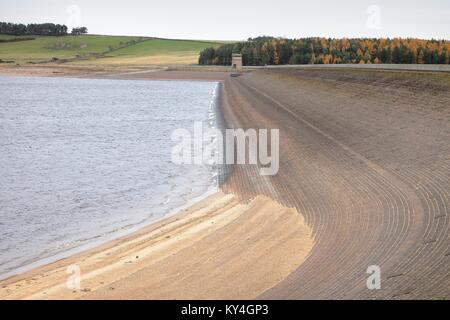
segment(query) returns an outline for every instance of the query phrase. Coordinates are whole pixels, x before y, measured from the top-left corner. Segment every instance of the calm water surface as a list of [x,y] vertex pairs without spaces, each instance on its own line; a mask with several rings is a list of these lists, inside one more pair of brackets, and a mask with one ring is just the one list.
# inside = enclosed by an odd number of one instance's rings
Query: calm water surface
[[214,99],[217,83],[174,81],[144,81],[50,78],[0,77],[0,277],[5,277],[13,272],[66,255],[74,251],[133,230],[142,225],[161,218],[216,186],[216,169],[207,166],[176,165],[171,162],[171,132],[177,128],[192,128],[194,121],[202,121],[209,126],[214,113]]

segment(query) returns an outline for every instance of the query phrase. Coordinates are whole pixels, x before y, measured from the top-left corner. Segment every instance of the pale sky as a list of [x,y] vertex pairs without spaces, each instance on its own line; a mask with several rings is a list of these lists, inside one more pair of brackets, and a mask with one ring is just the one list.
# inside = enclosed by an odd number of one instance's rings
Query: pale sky
[[444,39],[450,40],[450,0],[340,0],[301,1],[297,0],[230,0],[226,1],[208,0],[131,0],[123,1],[101,0],[0,0],[0,21],[23,23],[36,23],[51,22],[65,24],[69,26],[86,26],[91,34],[126,35],[154,36],[168,38],[222,40],[241,40],[262,35],[283,36],[294,38],[315,36],[336,37],[410,37]]

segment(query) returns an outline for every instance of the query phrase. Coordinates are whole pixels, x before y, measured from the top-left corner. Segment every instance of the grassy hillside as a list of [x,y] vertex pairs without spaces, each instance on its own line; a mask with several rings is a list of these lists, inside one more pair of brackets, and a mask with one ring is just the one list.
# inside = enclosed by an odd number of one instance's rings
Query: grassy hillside
[[[37,62],[51,60],[52,58],[65,59],[75,58],[77,55],[86,57],[100,54],[107,51],[112,47],[117,47],[131,41],[139,41],[139,37],[124,37],[102,36],[90,35],[88,36],[65,36],[61,37],[45,36],[33,36],[37,39],[29,41],[14,42],[0,43],[0,59],[7,60],[13,60],[19,63],[30,62],[28,61]],[[1,38],[10,38],[11,36],[2,35]]]
[[[73,64],[129,65],[188,64],[197,63],[199,52],[207,47],[221,45],[216,42],[162,39],[138,37],[90,35],[83,36],[66,36],[62,37],[40,36],[34,36],[34,40],[10,42],[0,42],[0,58],[4,61],[13,61],[20,64],[29,63],[42,63],[57,59],[61,62]],[[14,36],[0,35],[0,39],[7,40],[20,37]]]
[[151,39],[126,48],[114,51],[106,55],[106,57],[92,62],[100,64],[129,65],[143,65],[150,64],[154,65],[169,64],[195,64],[198,62],[199,52],[208,47],[221,45],[220,43],[214,42],[187,40]]

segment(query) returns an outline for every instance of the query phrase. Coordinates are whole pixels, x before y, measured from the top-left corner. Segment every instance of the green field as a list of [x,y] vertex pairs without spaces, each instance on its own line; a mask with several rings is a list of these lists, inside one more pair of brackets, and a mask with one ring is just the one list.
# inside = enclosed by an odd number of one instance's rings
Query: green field
[[[32,36],[35,40],[12,42],[0,42],[0,59],[4,61],[13,61],[18,64],[33,63],[47,63],[52,60],[65,63],[74,64],[124,65],[160,65],[183,64],[193,64],[197,62],[199,52],[206,47],[217,46],[222,43],[211,41],[176,40],[140,37],[116,36],[85,35],[83,36],[65,36],[61,37],[43,36]],[[8,40],[22,37],[5,35],[0,35],[0,39]]]
[[129,47],[111,52],[104,58],[96,60],[96,63],[103,64],[145,64],[163,65],[166,64],[192,64],[197,63],[199,54],[200,51],[207,47],[216,46],[221,44],[217,42],[212,42],[188,40],[150,39]]
[[[10,35],[0,34],[0,40],[9,40],[19,38],[24,38],[24,36],[18,36]],[[29,37],[34,37],[32,36],[26,36],[26,38]]]

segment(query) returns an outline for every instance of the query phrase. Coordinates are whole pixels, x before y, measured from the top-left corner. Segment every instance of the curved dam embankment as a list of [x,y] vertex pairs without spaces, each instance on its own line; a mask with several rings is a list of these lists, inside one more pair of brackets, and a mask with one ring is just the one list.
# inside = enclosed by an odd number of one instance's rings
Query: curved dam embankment
[[[130,235],[93,249],[1,281],[0,299],[194,299],[243,299],[251,298],[276,299],[450,299],[450,104],[450,75],[445,73],[427,73],[388,71],[307,68],[255,70],[233,78],[226,72],[191,71],[147,72],[116,74],[107,76],[120,79],[221,81],[220,108],[225,128],[279,129],[280,141],[279,170],[276,176],[261,176],[256,165],[225,165],[220,174],[222,191],[173,216]],[[369,290],[366,285],[368,268],[375,265],[381,269],[381,286],[379,290]],[[79,266],[82,287],[70,290],[68,267]]]
[[[449,199],[450,181],[450,75],[442,73],[387,72],[356,70],[261,70],[224,80],[221,94],[221,107],[227,126],[245,128],[274,128],[280,130],[280,168],[276,177],[260,176],[255,165],[236,165],[222,187],[224,191],[236,194],[244,201],[259,195],[266,195],[289,207],[295,207],[305,218],[308,225],[312,228],[315,244],[305,262],[280,283],[262,294],[260,298],[283,299],[381,299],[450,298],[450,203]],[[381,272],[381,290],[367,290],[368,266],[379,265]]]

